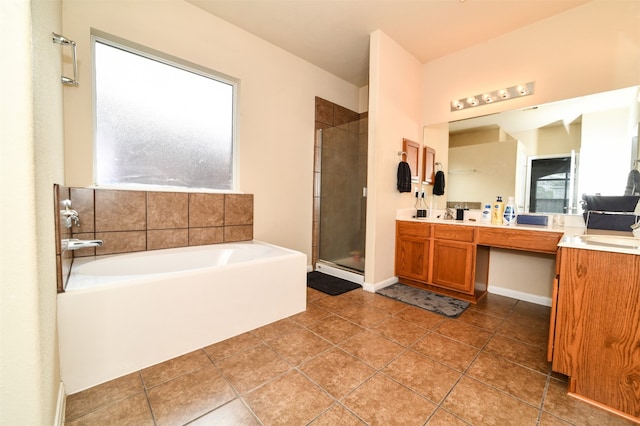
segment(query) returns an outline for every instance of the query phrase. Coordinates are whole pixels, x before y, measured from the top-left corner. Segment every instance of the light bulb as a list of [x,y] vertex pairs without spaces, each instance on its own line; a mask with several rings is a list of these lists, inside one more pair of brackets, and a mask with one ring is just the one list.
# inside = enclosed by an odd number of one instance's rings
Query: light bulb
[[460,110],[464,108],[464,104],[459,100],[453,100],[451,104],[454,109]]
[[494,97],[489,93],[487,93],[482,96],[482,97],[485,103],[490,103],[494,101]]
[[500,97],[504,100],[509,99],[511,96],[510,92],[506,89],[500,89],[498,93]]
[[466,100],[467,104],[468,104],[471,106],[477,106],[479,103],[478,99],[474,97],[468,97]]
[[528,90],[526,86],[527,85],[518,85],[516,89],[520,95],[524,96],[524,95],[528,94]]

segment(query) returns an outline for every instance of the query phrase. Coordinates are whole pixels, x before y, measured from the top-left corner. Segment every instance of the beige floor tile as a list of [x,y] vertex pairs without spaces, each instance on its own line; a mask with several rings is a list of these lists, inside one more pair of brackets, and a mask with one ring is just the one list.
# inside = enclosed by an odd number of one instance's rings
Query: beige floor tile
[[344,309],[354,305],[354,302],[346,298],[342,298],[339,296],[328,296],[330,297],[321,298],[317,300],[313,301],[313,304],[334,313],[339,313]]
[[361,289],[357,289],[342,294],[336,297],[340,298],[342,302],[345,301],[354,304],[364,304],[379,299],[375,293],[368,292]]
[[212,364],[211,361],[204,351],[198,350],[150,367],[145,369],[141,370],[141,374],[144,385],[148,389],[164,382],[196,370],[203,368]]
[[235,389],[242,394],[282,374],[291,368],[289,364],[272,349],[262,344],[243,352],[235,355],[215,362],[216,366],[221,370],[224,376]]
[[480,353],[467,372],[468,375],[484,383],[497,388],[534,406],[539,407],[542,401],[548,375],[539,373],[530,369],[520,366],[502,358],[490,354]]
[[333,314],[328,311],[313,304],[309,304],[304,312],[302,312],[291,317],[291,319],[300,324],[306,327],[311,325]]
[[376,297],[368,302],[368,305],[372,307],[388,314],[392,315],[407,308],[407,304],[390,298],[384,297]]
[[423,336],[429,332],[425,329],[417,326],[411,323],[398,318],[394,316],[375,326],[373,330],[390,339],[404,346],[410,346]]
[[546,348],[548,344],[548,324],[544,327],[533,327],[513,321],[507,320],[499,327],[496,334],[516,340],[535,346],[542,348]]
[[459,371],[464,371],[471,363],[478,353],[480,349],[466,345],[456,341],[435,333],[431,333],[412,346],[413,349],[450,367]]
[[546,361],[547,352],[546,347],[533,346],[499,335],[494,335],[485,348],[486,352],[505,358],[520,365],[530,368],[545,374],[549,371],[550,363]]
[[395,313],[394,316],[410,323],[416,326],[429,330],[434,328],[438,325],[446,320],[446,317],[423,309],[412,306],[408,306],[402,310]]
[[339,404],[335,404],[327,411],[310,424],[310,426],[362,426],[366,424],[363,421],[359,419],[352,413]]
[[473,310],[468,309],[457,319],[460,321],[473,326],[492,332],[494,331],[503,323],[504,319],[489,315]]
[[436,333],[443,335],[452,339],[473,347],[482,348],[492,335],[492,333],[474,326],[469,325],[460,321],[449,320],[439,325],[435,330]]
[[252,334],[261,339],[267,341],[278,337],[287,334],[300,330],[302,327],[301,325],[289,318],[283,319],[251,331]]
[[568,395],[566,383],[552,379],[549,383],[546,396],[543,407],[544,411],[553,415],[565,421],[578,425],[586,425],[590,426],[603,425],[611,426],[624,425],[632,425],[633,423],[623,418],[591,405]]
[[292,371],[252,391],[244,397],[250,407],[265,426],[276,424],[285,425],[304,425],[316,418],[334,402],[326,393],[298,372]]
[[66,411],[65,415],[67,421],[94,411],[103,406],[128,397],[137,393],[143,392],[144,388],[139,373],[135,372],[121,377],[74,394],[68,396],[66,400]]
[[469,424],[461,419],[446,411],[440,408],[434,413],[426,424],[429,426],[468,426]]
[[214,426],[225,425],[248,426],[259,426],[260,424],[251,412],[240,399],[237,398],[232,401],[199,418],[193,422],[189,423],[189,426]]
[[154,421],[145,394],[141,392],[132,396],[119,400],[83,416],[70,421],[65,421],[65,426],[91,426],[95,425],[108,426],[123,426],[127,425],[136,426],[143,426],[145,425],[154,426]]
[[461,377],[461,373],[413,351],[409,350],[397,358],[381,371],[390,377],[437,404],[441,402],[459,379]]
[[340,316],[341,316],[363,327],[372,327],[390,318],[390,315],[372,306],[368,305],[358,304],[343,308],[340,312]]
[[307,302],[312,302],[323,298],[330,297],[330,296],[324,293],[309,287],[306,288],[307,296]]
[[201,416],[230,401],[236,397],[235,393],[213,365],[158,385],[147,391],[150,406],[158,426],[184,424]]
[[352,322],[338,316],[333,315],[316,323],[309,327],[310,330],[333,343],[339,343],[365,330],[364,328]]
[[535,426],[539,409],[468,377],[463,377],[442,404],[442,408],[472,424],[510,425],[521,426],[528,425]]
[[476,304],[471,304],[469,309],[502,318],[507,317],[509,313],[513,310],[518,301],[514,299],[494,294],[489,293],[480,301]]
[[261,340],[251,333],[247,332],[239,335],[209,346],[205,347],[204,351],[215,361],[228,357],[247,350],[261,344]]
[[382,374],[378,374],[372,378],[346,397],[343,402],[346,407],[370,425],[423,425],[437,406],[424,398]]
[[341,398],[361,384],[375,373],[374,369],[347,353],[340,349],[335,348],[301,365],[300,370],[316,383],[330,394],[337,399]]
[[376,333],[367,330],[343,342],[339,346],[346,351],[376,369],[380,369],[406,349],[404,347]]
[[272,348],[292,365],[296,366],[305,361],[332,347],[331,343],[306,329],[302,329],[295,332],[270,340],[268,344]]
[[573,424],[569,422],[563,420],[548,413],[544,412],[540,415],[540,420],[538,426],[572,426]]

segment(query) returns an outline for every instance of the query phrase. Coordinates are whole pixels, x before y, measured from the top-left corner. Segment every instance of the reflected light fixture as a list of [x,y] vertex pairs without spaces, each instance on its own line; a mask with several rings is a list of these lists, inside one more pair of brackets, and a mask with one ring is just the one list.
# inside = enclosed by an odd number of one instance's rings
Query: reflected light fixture
[[467,107],[474,107],[521,97],[530,95],[534,93],[534,82],[529,82],[529,83],[517,85],[488,92],[451,101],[450,107],[451,111],[461,110]]

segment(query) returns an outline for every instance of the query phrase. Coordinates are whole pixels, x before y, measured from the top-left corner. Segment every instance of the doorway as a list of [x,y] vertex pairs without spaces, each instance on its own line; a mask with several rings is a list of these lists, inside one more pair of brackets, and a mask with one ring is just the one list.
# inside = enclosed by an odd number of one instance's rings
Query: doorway
[[316,124],[314,178],[314,207],[313,264],[319,262],[358,274],[364,274],[365,260],[366,190],[367,162],[367,113],[359,114],[320,98],[316,98]]

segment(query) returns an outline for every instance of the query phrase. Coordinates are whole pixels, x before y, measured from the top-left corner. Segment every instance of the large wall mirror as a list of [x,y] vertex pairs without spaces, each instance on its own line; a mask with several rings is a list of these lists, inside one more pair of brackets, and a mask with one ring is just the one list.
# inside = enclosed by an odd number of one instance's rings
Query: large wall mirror
[[640,116],[640,85],[629,88],[453,122],[449,125],[448,186],[448,201],[473,206],[492,202],[498,194],[504,199],[514,195],[520,211],[542,213],[581,213],[580,203],[583,194],[624,195],[631,170],[638,167],[638,139]]

